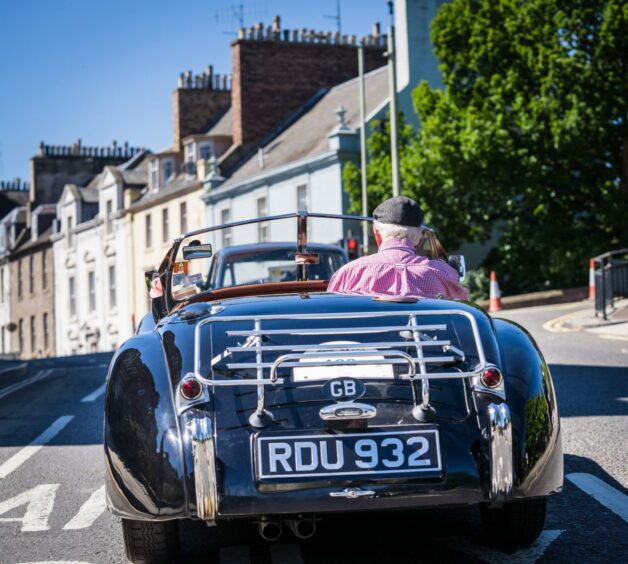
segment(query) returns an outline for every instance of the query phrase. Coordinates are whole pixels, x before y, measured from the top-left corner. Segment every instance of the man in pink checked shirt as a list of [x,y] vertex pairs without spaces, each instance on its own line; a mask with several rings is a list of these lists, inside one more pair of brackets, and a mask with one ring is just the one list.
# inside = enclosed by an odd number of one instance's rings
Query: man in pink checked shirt
[[432,260],[416,254],[415,247],[421,242],[423,235],[422,223],[424,214],[417,202],[407,197],[397,196],[382,202],[374,211],[373,216],[375,220],[373,227],[376,241],[379,248],[376,254],[359,258],[345,265],[333,274],[327,288],[328,292],[381,296],[468,299],[467,290],[460,286],[457,272],[442,260]]

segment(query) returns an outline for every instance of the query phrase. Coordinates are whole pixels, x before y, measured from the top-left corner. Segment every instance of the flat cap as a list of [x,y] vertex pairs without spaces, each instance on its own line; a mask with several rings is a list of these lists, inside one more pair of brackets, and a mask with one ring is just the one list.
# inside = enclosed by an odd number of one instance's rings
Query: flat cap
[[381,223],[415,227],[420,227],[423,221],[424,213],[417,202],[405,196],[396,196],[386,200],[377,206],[373,213],[374,219]]

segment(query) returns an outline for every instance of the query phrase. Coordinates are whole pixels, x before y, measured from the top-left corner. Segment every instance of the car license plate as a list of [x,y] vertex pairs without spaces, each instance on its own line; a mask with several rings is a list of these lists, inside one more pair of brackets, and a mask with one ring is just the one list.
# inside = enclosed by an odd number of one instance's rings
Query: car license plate
[[441,475],[442,468],[438,429],[422,427],[402,430],[353,433],[258,434],[255,439],[257,478],[264,481],[291,478],[335,477],[408,476]]

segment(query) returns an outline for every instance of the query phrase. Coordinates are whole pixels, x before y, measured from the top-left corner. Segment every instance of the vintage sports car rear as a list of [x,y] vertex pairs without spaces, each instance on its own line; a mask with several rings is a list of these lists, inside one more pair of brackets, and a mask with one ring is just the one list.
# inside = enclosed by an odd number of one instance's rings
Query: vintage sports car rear
[[[122,518],[127,556],[134,562],[166,562],[177,552],[176,519],[198,519],[212,527],[223,520],[246,519],[256,523],[263,537],[273,541],[285,532],[304,539],[314,534],[317,522],[329,514],[476,504],[491,538],[510,544],[529,544],[543,529],[547,496],[561,489],[563,477],[560,425],[552,379],[542,355],[527,332],[512,322],[492,318],[472,303],[442,299],[395,299],[325,293],[326,280],[308,280],[308,269],[321,268],[322,257],[307,246],[314,232],[317,242],[344,248],[348,239],[365,232],[351,226],[361,218],[300,213],[205,229],[176,240],[157,273],[165,294],[138,332],[117,351],[109,370],[105,419],[106,488],[109,510]],[[293,249],[265,264],[242,266],[246,279],[277,280],[207,289],[206,278],[217,249],[237,243],[236,228],[246,229],[254,241],[261,223],[285,223],[298,237]],[[430,233],[430,248],[437,253],[439,247]]]

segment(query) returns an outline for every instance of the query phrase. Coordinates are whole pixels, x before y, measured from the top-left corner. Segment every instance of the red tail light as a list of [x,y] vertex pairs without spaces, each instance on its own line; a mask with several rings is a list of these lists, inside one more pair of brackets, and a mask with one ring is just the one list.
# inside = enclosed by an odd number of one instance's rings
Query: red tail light
[[501,385],[503,378],[502,374],[498,368],[494,367],[488,367],[481,376],[481,380],[484,386],[491,388],[495,388]]
[[179,389],[182,397],[187,400],[192,400],[196,399],[200,397],[203,391],[201,383],[194,377],[187,377],[182,381]]

